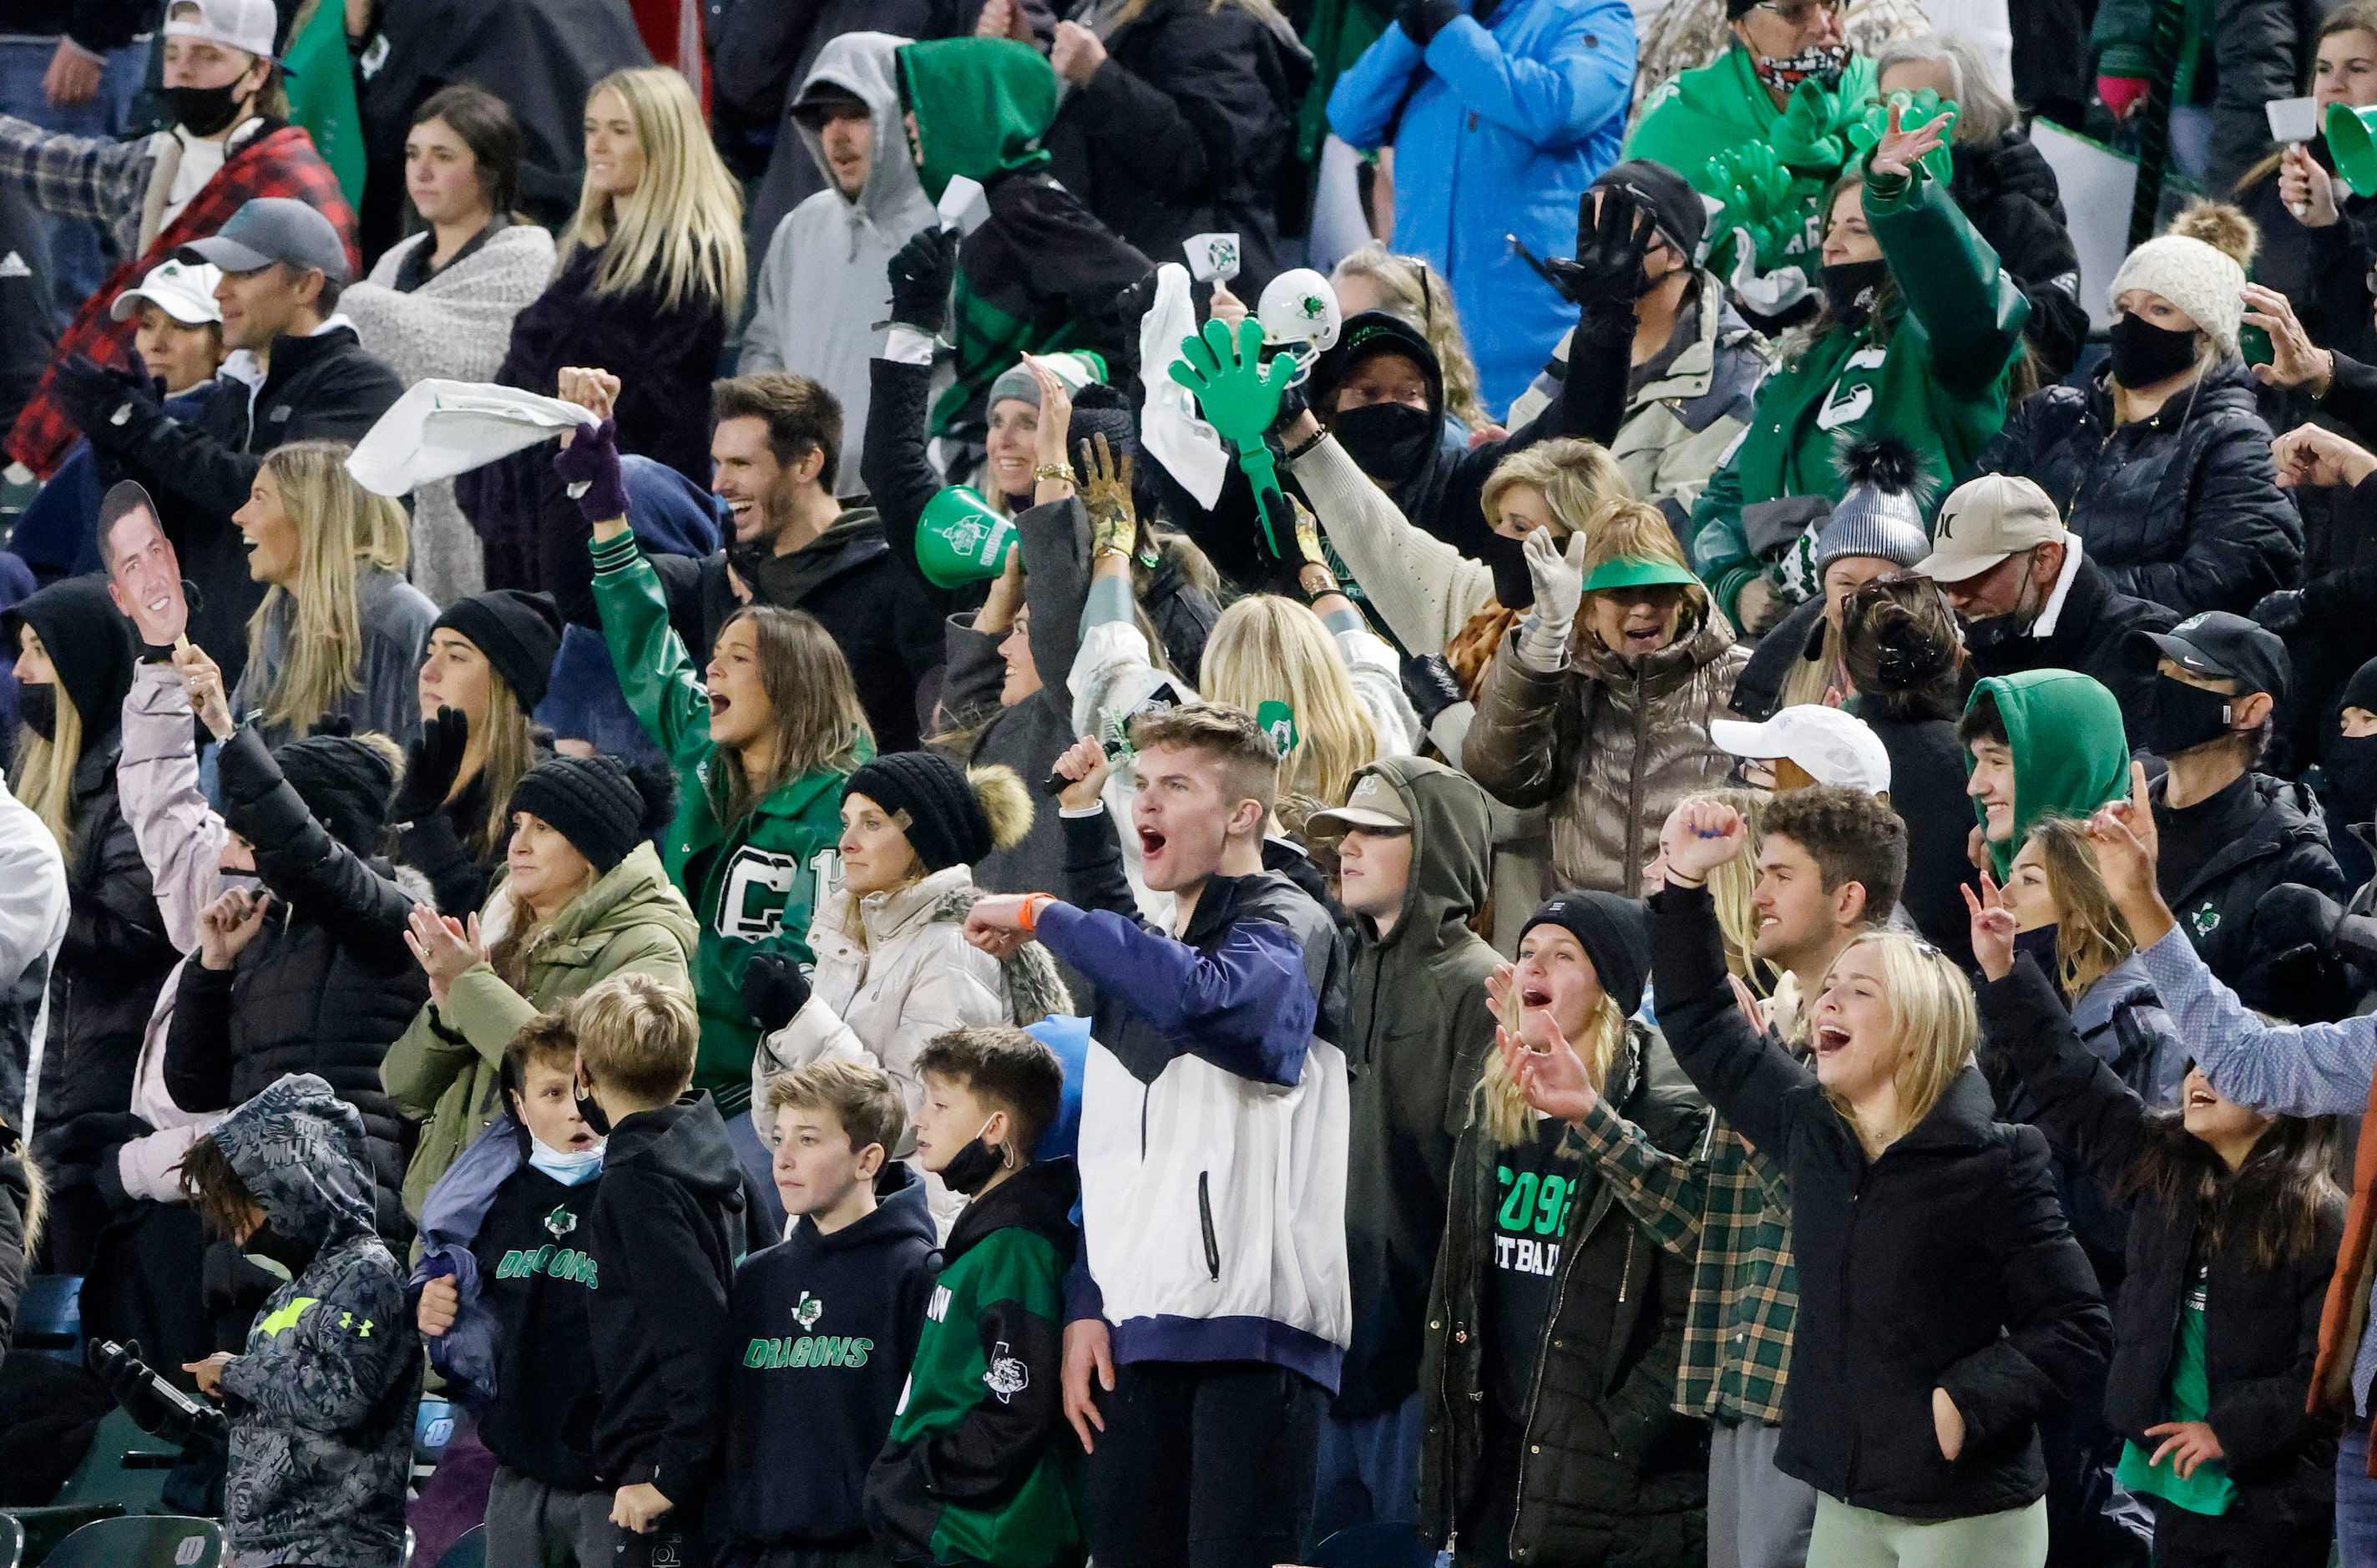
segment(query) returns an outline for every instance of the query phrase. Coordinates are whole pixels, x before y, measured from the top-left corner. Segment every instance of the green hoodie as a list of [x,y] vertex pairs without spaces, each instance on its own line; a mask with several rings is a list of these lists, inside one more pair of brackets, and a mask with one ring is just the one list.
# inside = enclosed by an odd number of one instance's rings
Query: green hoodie
[[[1968,699],[1967,711],[1986,697],[1995,702],[2009,740],[2016,783],[2013,832],[2006,842],[1989,846],[1996,877],[2002,880],[2032,823],[2045,815],[2084,817],[2108,802],[2128,797],[2130,756],[2120,706],[2110,691],[2094,678],[2071,671],[2048,669],[1979,680]],[[1976,800],[1976,815],[1986,827],[1986,811]],[[1974,762],[1968,748],[1964,758],[1969,777]]]
[[[645,731],[668,757],[678,776],[679,809],[663,842],[664,865],[701,924],[692,973],[701,1034],[693,1087],[710,1092],[724,1118],[748,1108],[751,1067],[759,1032],[741,1003],[740,987],[747,960],[758,950],[782,951],[807,969],[815,963],[806,937],[813,911],[835,890],[842,771],[820,770],[793,777],[733,824],[719,820],[709,784],[714,748],[709,734],[709,697],[693,661],[669,623],[663,584],[629,533],[594,545],[593,592],[622,691]],[[863,739],[856,752],[862,760],[873,752]]]
[[1029,45],[1005,39],[961,38],[906,44],[897,52],[902,102],[915,118],[915,142],[922,155],[919,177],[926,195],[938,203],[951,177],[962,175],[986,185],[999,175],[1045,167],[1050,156],[1041,145],[1059,105],[1060,81],[1047,60]]

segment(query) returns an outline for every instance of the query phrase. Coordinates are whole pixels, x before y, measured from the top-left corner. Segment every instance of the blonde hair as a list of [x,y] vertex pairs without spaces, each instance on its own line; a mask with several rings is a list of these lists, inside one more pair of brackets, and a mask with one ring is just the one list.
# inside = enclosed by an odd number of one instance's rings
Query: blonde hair
[[[1665,514],[1657,508],[1634,498],[1630,494],[1606,498],[1583,523],[1588,545],[1583,571],[1588,580],[1601,566],[1618,560],[1659,562],[1690,572],[1690,566]],[[1706,622],[1711,603],[1704,586],[1696,576],[1684,590],[1687,611],[1679,630]]]
[[603,249],[591,291],[602,296],[646,287],[671,311],[692,298],[708,297],[731,320],[740,313],[747,281],[740,193],[711,142],[701,109],[686,80],[672,68],[650,66],[618,70],[594,83],[588,102],[606,90],[615,91],[627,106],[644,163],[637,187],[622,198],[598,189],[588,175],[576,214],[560,240],[557,269],[565,270],[582,246]]
[[42,739],[29,724],[21,724],[8,772],[8,785],[21,802],[31,809],[52,834],[64,856],[73,856],[73,781],[82,744],[83,723],[63,679],[54,682],[55,711],[53,739]]
[[2065,996],[2076,999],[2135,951],[2135,939],[2104,883],[2091,843],[2081,822],[2057,814],[2037,818],[2025,836],[2037,849],[2049,893],[2058,910],[2057,939],[2058,978]]
[[[1535,1122],[1533,1109],[1511,1075],[1499,1048],[1487,1051],[1484,1070],[1472,1099],[1472,1124],[1481,1127],[1497,1146],[1516,1144],[1531,1137]],[[1597,1094],[1603,1087],[1627,1025],[1614,999],[1604,990],[1588,1015],[1584,1037],[1572,1043]]]
[[1379,736],[1326,627],[1310,609],[1279,595],[1257,594],[1241,598],[1222,614],[1210,633],[1200,668],[1202,697],[1254,715],[1264,701],[1284,701],[1291,711],[1296,736],[1295,747],[1280,760],[1279,793],[1308,795],[1334,806],[1344,799],[1356,772],[1378,759]]
[[1751,903],[1759,878],[1758,858],[1762,846],[1763,808],[1769,797],[1766,792],[1743,788],[1726,788],[1702,792],[1695,796],[1732,807],[1747,825],[1744,852],[1711,872],[1706,882],[1715,905],[1728,972],[1743,979],[1760,996],[1769,994],[1770,987],[1761,981],[1762,965],[1753,953],[1759,917]]
[[[512,821],[510,798],[520,780],[539,760],[532,724],[517,693],[490,665],[483,728],[487,739],[479,774],[484,784],[487,808],[484,820],[471,831],[464,843],[475,857],[484,859],[505,842]],[[457,780],[456,794],[468,787],[468,780]]]
[[358,580],[364,563],[400,573],[408,557],[407,524],[399,502],[366,492],[349,476],[343,463],[352,449],[347,443],[310,440],[278,447],[263,459],[263,467],[274,479],[282,512],[297,534],[297,589],[271,586],[248,621],[248,658],[253,668],[267,669],[267,628],[286,621],[281,664],[264,700],[267,724],[303,730],[332,709],[344,696],[362,690],[359,672],[363,643]]
[[647,974],[627,969],[597,982],[567,1005],[568,1024],[577,1040],[579,1055],[591,1079],[646,1102],[674,1101],[692,1081],[699,1038],[699,1021],[690,993]]
[[770,701],[774,748],[770,770],[760,775],[747,774],[739,751],[717,748],[708,774],[711,803],[723,823],[735,824],[783,784],[810,772],[827,771],[846,774],[856,770],[862,750],[871,751],[874,738],[841,647],[811,614],[776,606],[750,605],[736,611],[721,625],[720,638],[735,624],[747,621],[753,627],[760,684]]
[[561,902],[551,918],[522,899],[507,894],[510,922],[488,952],[487,960],[498,977],[518,993],[531,991],[529,971],[537,952],[553,935],[559,916],[594,888],[602,875],[590,861],[571,896]]
[[[1894,1042],[1901,1055],[1893,1075],[1899,1101],[1899,1122],[1870,1148],[1894,1142],[1921,1122],[1971,1060],[1979,1023],[1970,982],[1942,952],[1919,939],[1898,931],[1869,931],[1853,939],[1833,961],[1834,969],[1848,953],[1869,947],[1878,955]],[[1839,1095],[1828,1095],[1837,1111],[1855,1127],[1855,1113]]]
[[1447,412],[1474,430],[1495,422],[1481,400],[1477,375],[1460,321],[1457,304],[1447,278],[1418,257],[1396,255],[1374,241],[1341,259],[1332,271],[1332,281],[1358,277],[1374,284],[1382,296],[1378,308],[1422,332],[1439,363]]
[[1563,437],[1541,442],[1506,457],[1495,467],[1481,491],[1480,504],[1487,522],[1499,526],[1502,520],[1502,499],[1512,487],[1524,485],[1542,494],[1563,538],[1580,529],[1607,502],[1635,499],[1633,489],[1609,450],[1595,441],[1574,437]]

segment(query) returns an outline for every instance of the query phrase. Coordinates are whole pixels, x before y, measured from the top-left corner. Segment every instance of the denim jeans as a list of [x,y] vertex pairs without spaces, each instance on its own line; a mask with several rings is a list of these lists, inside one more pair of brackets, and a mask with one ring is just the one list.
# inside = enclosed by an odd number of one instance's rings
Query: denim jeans
[[[98,90],[88,102],[66,109],[51,105],[42,89],[43,78],[58,46],[54,39],[0,39],[0,110],[53,131],[112,139],[122,137],[145,78],[150,45],[138,41],[109,53]],[[53,287],[61,327],[102,282],[120,257],[111,260],[112,242],[90,221],[44,214],[50,238]]]
[[2348,1418],[2338,1446],[2335,1478],[2335,1540],[2344,1568],[2377,1568],[2377,1479],[2368,1476],[2369,1424],[2365,1418]]

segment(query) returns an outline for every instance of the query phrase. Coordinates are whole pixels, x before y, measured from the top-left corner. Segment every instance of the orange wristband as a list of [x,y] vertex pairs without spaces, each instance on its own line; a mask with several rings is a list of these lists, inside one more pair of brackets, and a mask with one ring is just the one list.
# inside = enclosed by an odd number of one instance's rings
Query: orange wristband
[[1036,914],[1041,905],[1040,901],[1056,902],[1055,895],[1043,892],[1033,892],[1025,895],[1019,916],[1019,927],[1027,935],[1033,934],[1036,923]]

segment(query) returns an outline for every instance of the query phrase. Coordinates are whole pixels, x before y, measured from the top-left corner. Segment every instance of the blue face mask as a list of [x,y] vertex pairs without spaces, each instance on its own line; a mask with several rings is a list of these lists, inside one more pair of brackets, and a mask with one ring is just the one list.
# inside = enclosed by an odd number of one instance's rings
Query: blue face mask
[[601,1174],[605,1145],[599,1142],[585,1149],[568,1152],[554,1150],[532,1136],[530,1141],[529,1164],[562,1185],[574,1187],[594,1179]]

